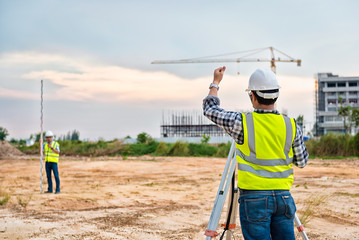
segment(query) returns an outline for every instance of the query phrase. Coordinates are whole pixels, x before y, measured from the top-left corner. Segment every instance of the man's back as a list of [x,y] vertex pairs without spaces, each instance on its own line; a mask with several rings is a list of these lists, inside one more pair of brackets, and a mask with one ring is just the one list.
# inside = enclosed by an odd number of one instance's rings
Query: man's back
[[243,120],[243,124],[244,140],[243,144],[236,144],[237,151],[238,171],[238,185],[241,189],[254,190],[267,190],[290,189],[293,182],[293,175],[292,164],[293,156],[292,145],[294,138],[295,128],[295,124],[294,120],[282,115],[270,113],[261,113],[251,112],[253,113],[242,114]]

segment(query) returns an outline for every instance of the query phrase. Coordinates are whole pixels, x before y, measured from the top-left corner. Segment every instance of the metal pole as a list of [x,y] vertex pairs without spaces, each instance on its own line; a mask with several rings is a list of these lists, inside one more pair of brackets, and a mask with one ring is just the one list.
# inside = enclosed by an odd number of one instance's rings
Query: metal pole
[[41,164],[40,171],[41,178],[40,187],[40,193],[43,193],[43,80],[41,80],[41,116],[40,118],[41,122],[40,126],[41,125],[40,142],[40,166]]
[[299,219],[297,215],[295,213],[295,216],[294,221],[297,228],[299,232],[304,240],[309,240],[309,239],[306,234],[304,230],[304,228]]
[[236,165],[237,162],[234,154],[235,152],[235,143],[233,139],[232,143],[225,167],[223,172],[221,180],[216,197],[215,201],[210,218],[207,228],[205,232],[206,238],[206,240],[210,240],[218,235],[218,233],[216,232],[218,224],[222,212],[223,206],[230,186],[232,176],[235,171]]

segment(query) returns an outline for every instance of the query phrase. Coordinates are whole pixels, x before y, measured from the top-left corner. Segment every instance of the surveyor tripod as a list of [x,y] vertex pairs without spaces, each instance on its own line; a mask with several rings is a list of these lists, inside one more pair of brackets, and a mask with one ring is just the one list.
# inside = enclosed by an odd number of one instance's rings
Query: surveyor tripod
[[[220,235],[217,231],[218,225],[225,201],[226,200],[228,191],[229,191],[228,205],[226,223],[221,225],[223,227],[223,231],[219,239],[224,239],[224,235],[228,230],[231,234],[226,233],[226,240],[230,240],[232,238],[233,234],[232,230],[236,228],[236,213],[238,210],[238,203],[239,193],[238,189],[235,185],[235,173],[237,162],[235,152],[235,142],[233,141],[228,155],[226,164],[224,169],[219,187],[217,193],[215,201],[210,218],[207,228],[205,232],[206,240],[210,240]],[[304,228],[296,214],[295,215],[294,222],[303,239],[305,240],[309,240],[304,230]]]

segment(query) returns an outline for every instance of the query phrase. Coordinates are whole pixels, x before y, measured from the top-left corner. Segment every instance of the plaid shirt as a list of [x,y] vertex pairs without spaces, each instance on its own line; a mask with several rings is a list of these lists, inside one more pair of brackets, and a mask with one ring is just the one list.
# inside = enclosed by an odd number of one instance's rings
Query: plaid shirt
[[[244,140],[243,126],[242,119],[242,114],[239,112],[227,111],[219,107],[220,103],[219,98],[215,96],[209,95],[203,101],[203,110],[205,116],[227,132],[238,144],[243,144]],[[292,145],[293,151],[293,162],[297,167],[302,168],[306,166],[308,159],[309,155],[307,151],[306,147],[304,143],[301,128],[296,124],[296,134]],[[278,110],[269,110],[255,109],[254,112],[261,113],[268,113],[279,114]]]

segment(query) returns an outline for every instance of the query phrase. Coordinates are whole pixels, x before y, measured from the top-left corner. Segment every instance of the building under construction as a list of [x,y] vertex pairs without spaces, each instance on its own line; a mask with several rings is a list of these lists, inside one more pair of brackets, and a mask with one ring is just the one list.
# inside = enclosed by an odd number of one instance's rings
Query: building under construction
[[163,138],[171,138],[175,137],[178,138],[201,137],[204,135],[212,137],[221,137],[228,136],[224,130],[220,128],[216,125],[211,122],[199,111],[177,111],[173,110],[171,111],[167,111],[162,113],[161,136]]

